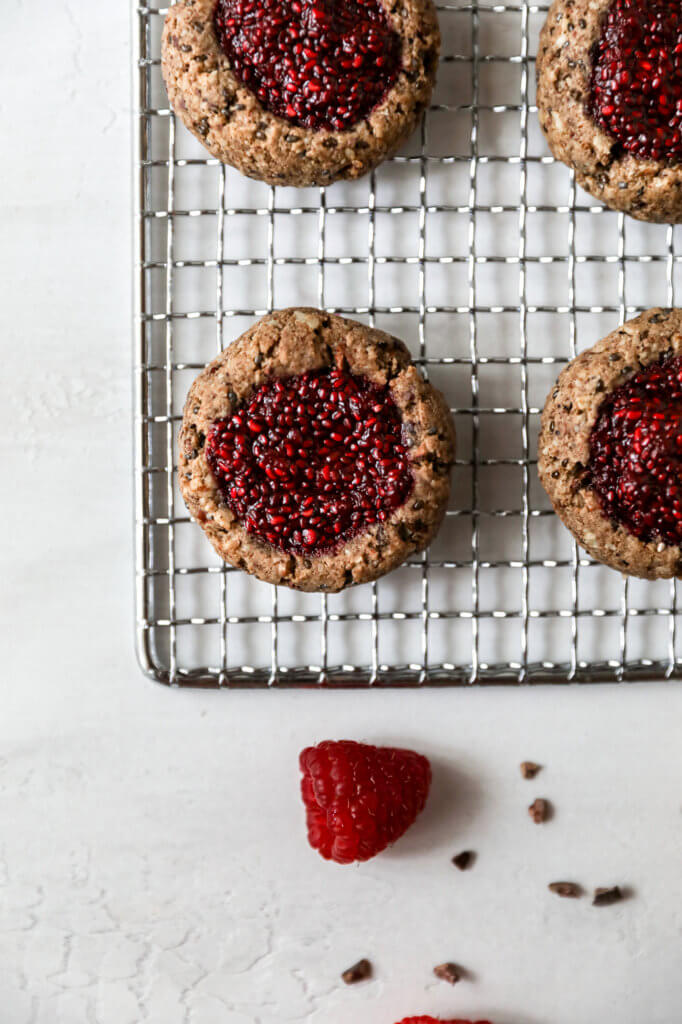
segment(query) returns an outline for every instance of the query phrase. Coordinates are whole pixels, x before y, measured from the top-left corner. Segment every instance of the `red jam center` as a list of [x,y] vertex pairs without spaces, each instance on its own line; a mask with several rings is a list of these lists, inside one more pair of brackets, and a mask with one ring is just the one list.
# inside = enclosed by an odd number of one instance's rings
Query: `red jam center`
[[592,71],[590,107],[592,115],[600,127],[618,141],[625,151],[642,158],[673,162],[682,159],[682,6],[679,0],[613,0],[602,27],[601,36],[595,48]]
[[647,367],[610,395],[603,404],[591,436],[590,483],[597,494],[606,515],[624,526],[643,542],[662,541],[671,545],[682,545],[682,357],[667,359]]
[[266,109],[296,125],[313,129],[345,130],[366,117],[381,101],[397,77],[401,60],[401,40],[391,26],[381,0],[218,0],[214,21],[219,42],[237,79],[254,92]]
[[287,553],[314,554],[331,551],[375,523],[383,522],[408,499],[413,483],[407,448],[403,441],[401,418],[387,388],[372,384],[369,379],[335,371],[312,371],[285,379],[274,378],[259,388],[245,404],[229,418],[214,423],[207,437],[206,456],[226,503],[249,532]]

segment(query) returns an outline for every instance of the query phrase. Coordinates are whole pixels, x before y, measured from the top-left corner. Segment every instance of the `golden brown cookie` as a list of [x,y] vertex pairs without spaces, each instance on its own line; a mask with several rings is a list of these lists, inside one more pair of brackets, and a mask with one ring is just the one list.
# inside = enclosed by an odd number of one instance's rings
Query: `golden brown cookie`
[[179,481],[189,510],[223,560],[268,582],[308,591],[338,591],[347,586],[377,579],[429,544],[442,521],[449,495],[449,475],[455,452],[454,426],[444,398],[420,375],[403,343],[387,334],[351,320],[310,308],[289,308],[264,317],[228,347],[199,375],[188,393],[180,435]]
[[571,362],[562,372],[544,407],[539,445],[539,476],[557,514],[582,546],[597,560],[630,575],[651,579],[682,575],[682,309],[652,309],[629,321]]
[[676,52],[682,38],[682,12],[678,2],[661,0],[554,0],[540,36],[537,60],[537,104],[541,125],[553,155],[576,171],[576,183],[610,207],[646,221],[676,223],[682,221],[682,50]]
[[441,40],[433,0],[219,0],[181,0],[168,11],[163,35],[162,68],[171,105],[184,124],[214,156],[251,177],[276,185],[312,186],[359,177],[393,154],[412,132],[429,101],[435,77]]

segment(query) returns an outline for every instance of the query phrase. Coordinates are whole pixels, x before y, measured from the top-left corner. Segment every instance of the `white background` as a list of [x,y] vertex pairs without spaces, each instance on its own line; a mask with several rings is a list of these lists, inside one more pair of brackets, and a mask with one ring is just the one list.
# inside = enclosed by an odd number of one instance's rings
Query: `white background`
[[[284,1021],[390,1024],[408,1013],[487,1016],[496,1024],[675,1024],[680,1018],[682,795],[680,788],[682,689],[678,684],[591,688],[359,693],[201,693],[169,691],[143,680],[133,656],[131,489],[130,28],[127,2],[32,5],[4,0],[1,108],[4,140],[0,293],[3,484],[0,757],[0,1024],[180,1024],[273,1024]],[[306,845],[298,796],[297,755],[302,746],[329,736],[405,743],[431,756],[436,774],[432,798],[421,820],[395,849],[362,867],[341,868],[322,862]],[[559,900],[545,886],[558,878],[629,888],[632,897],[612,909]],[[375,963],[375,981],[350,989],[339,983],[339,971],[364,954]],[[458,961],[472,973],[454,989],[430,977],[431,967],[444,960]],[[553,800],[556,816],[542,828],[531,824],[525,808],[539,794]],[[479,852],[473,870],[459,874],[448,861],[462,847]],[[517,764],[528,757],[547,766],[534,782],[522,781]]]

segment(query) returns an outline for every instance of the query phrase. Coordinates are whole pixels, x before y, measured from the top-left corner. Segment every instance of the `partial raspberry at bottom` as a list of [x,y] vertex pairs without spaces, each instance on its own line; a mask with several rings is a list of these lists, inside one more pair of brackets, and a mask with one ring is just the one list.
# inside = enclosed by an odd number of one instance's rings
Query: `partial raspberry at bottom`
[[398,1024],[492,1024],[488,1021],[480,1021],[474,1022],[462,1019],[452,1019],[444,1020],[439,1018],[435,1018],[431,1016],[415,1016],[402,1019]]
[[324,741],[316,746],[307,748],[300,754],[301,790],[306,812],[309,843],[325,858],[342,864],[368,860],[394,842],[410,827],[426,803],[431,781],[431,769],[428,759],[410,750],[375,746],[349,741]]

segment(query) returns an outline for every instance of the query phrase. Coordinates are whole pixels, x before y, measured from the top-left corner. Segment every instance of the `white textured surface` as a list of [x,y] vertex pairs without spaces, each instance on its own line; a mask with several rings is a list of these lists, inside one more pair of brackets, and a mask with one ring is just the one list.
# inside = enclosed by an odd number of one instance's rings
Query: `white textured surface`
[[[680,1017],[682,803],[679,684],[615,688],[301,694],[167,692],[142,680],[132,657],[130,441],[129,32],[127,3],[58,2],[35,11],[19,0],[5,0],[2,30],[17,43],[3,49],[2,119],[13,157],[3,162],[0,298],[3,499],[1,623],[4,659],[0,721],[0,1024],[252,1024],[292,1021],[389,1024],[409,1012],[487,1015],[498,1024],[676,1024]],[[296,755],[302,745],[332,735],[411,744],[434,758],[434,793],[422,820],[393,851],[362,867],[340,869],[319,860],[305,845],[297,793]],[[604,910],[550,896],[545,884],[560,877],[592,886],[617,882],[634,890],[628,902]],[[338,972],[363,954],[376,964],[376,980],[352,990],[339,983]],[[430,967],[448,958],[462,963],[473,975],[454,989],[430,979]],[[547,795],[556,806],[555,820],[538,829],[524,810],[535,795]],[[463,847],[479,851],[474,869],[461,875],[448,862]],[[525,757],[548,765],[535,782],[522,782],[516,765]]]

